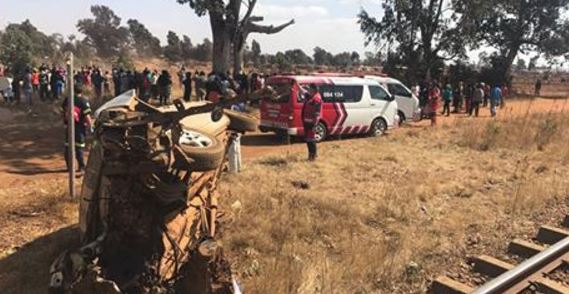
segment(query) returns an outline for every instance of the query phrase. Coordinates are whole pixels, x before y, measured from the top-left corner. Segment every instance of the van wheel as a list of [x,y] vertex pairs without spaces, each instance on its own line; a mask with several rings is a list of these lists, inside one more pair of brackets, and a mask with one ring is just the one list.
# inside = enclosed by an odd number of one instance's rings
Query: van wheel
[[322,142],[327,136],[327,129],[325,125],[321,122],[317,124],[315,128],[315,141],[318,142]]
[[399,125],[403,125],[401,124],[405,123],[406,119],[405,115],[402,111],[398,111],[399,121]]
[[372,123],[370,130],[370,135],[374,137],[378,137],[384,135],[387,130],[387,125],[386,121],[382,118],[376,118]]

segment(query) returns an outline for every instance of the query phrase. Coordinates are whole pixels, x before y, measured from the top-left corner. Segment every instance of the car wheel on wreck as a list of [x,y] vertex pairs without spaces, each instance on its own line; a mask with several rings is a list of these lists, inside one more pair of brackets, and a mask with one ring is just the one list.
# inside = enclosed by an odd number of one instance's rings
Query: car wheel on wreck
[[188,128],[183,128],[178,140],[180,148],[192,161],[190,165],[191,170],[197,172],[210,171],[216,169],[223,161],[225,154],[225,147],[220,140],[214,136],[199,130]]

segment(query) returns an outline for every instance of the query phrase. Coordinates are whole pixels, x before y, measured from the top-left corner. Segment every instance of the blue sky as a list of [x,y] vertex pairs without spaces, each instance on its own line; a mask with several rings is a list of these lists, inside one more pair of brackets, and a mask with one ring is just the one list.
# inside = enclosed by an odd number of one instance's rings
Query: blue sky
[[[207,37],[211,39],[211,32],[207,18],[198,18],[189,7],[178,4],[174,0],[16,0],[1,0],[0,9],[0,29],[11,23],[19,22],[28,19],[41,30],[47,33],[77,34],[76,25],[78,19],[90,17],[89,6],[97,4],[108,5],[122,18],[124,23],[130,18],[137,19],[146,25],[155,35],[164,40],[168,30],[172,30],[181,35],[186,34],[196,43]],[[280,34],[271,36],[263,35],[253,35],[249,38],[260,41],[263,51],[272,53],[294,48],[300,48],[311,54],[314,47],[319,46],[335,53],[346,51],[357,51],[362,53],[374,48],[364,48],[364,40],[357,24],[356,16],[362,6],[375,15],[381,14],[379,0],[260,0],[255,14],[265,16],[266,24],[279,24],[295,18],[296,24]]]

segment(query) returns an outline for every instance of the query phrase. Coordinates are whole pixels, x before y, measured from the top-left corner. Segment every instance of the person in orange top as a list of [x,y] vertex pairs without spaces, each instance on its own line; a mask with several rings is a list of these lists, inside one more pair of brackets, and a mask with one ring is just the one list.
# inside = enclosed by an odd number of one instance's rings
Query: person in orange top
[[31,83],[32,83],[33,93],[37,94],[39,93],[40,83],[40,76],[37,70],[37,69],[34,68],[32,72]]
[[441,98],[441,92],[437,82],[435,82],[437,81],[433,82],[429,91],[428,104],[429,102],[430,110],[431,126],[436,126],[437,122],[437,111],[439,107],[439,103]]

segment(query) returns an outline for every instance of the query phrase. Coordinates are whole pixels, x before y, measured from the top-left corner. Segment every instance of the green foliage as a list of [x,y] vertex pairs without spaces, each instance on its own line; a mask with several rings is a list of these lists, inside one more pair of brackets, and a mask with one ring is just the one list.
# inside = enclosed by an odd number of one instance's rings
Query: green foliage
[[197,45],[192,51],[192,59],[194,59],[200,61],[210,61],[212,60],[213,50],[213,44],[208,38],[204,39],[202,43]]
[[3,34],[0,40],[0,62],[10,68],[13,74],[21,74],[26,68],[32,64],[33,58],[33,43],[29,36],[22,30],[17,27],[9,26]]
[[184,59],[189,59],[193,58],[193,45],[191,39],[187,35],[183,35],[183,36],[182,40],[180,44],[181,50],[181,57]]
[[172,31],[169,31],[167,35],[167,44],[165,48],[164,46],[164,55],[168,60],[173,62],[177,62],[182,60],[182,50],[181,43],[180,39],[176,33]]
[[518,71],[522,71],[527,69],[526,61],[524,59],[520,58],[519,57],[516,64],[516,68]]
[[365,58],[363,62],[364,65],[369,66],[378,66],[382,64],[383,60],[380,52],[375,53],[371,52],[365,52]]
[[496,48],[503,61],[500,76],[500,80],[506,80],[513,63],[519,52],[535,51],[550,56],[559,56],[569,53],[569,23],[562,13],[569,7],[569,0],[549,0],[545,1],[527,0],[479,0],[475,1],[467,0],[455,0],[455,9],[461,16],[459,22],[462,28],[466,28],[465,33],[473,37],[477,41],[472,43],[474,48],[489,46]]
[[121,51],[117,57],[113,62],[113,67],[117,68],[121,68],[127,70],[132,70],[136,67],[134,67],[134,63],[132,59],[126,50],[125,51]]
[[303,50],[299,49],[294,49],[292,50],[288,50],[284,52],[284,57],[288,62],[289,63],[298,65],[311,64],[314,62],[312,60]]
[[183,4],[189,4],[191,8],[195,10],[196,14],[201,17],[210,11],[221,14],[225,14],[226,10],[226,7],[223,0],[177,0],[178,3]]
[[416,77],[408,77],[412,80],[418,80],[430,75],[433,68],[442,58],[451,59],[466,56],[465,44],[469,41],[468,36],[463,34],[461,28],[453,21],[456,17],[449,2],[444,0],[381,0],[384,16],[380,19],[371,16],[363,9],[358,16],[361,30],[366,37],[366,44],[374,43],[382,48],[389,46],[388,51],[398,52],[401,56],[400,58],[401,66],[405,66]]
[[121,18],[116,15],[109,7],[100,5],[91,6],[91,11],[94,17],[93,19],[83,19],[78,21],[77,27],[79,31],[85,35],[85,41],[90,45],[94,47],[100,57],[106,58],[118,55],[124,49],[128,47],[129,31],[126,27],[121,27]]
[[332,65],[333,63],[334,56],[329,52],[319,47],[315,47],[317,48],[314,48],[314,52],[313,56],[315,64],[320,65]]
[[141,23],[137,20],[133,19],[129,19],[127,22],[131,38],[133,42],[133,45],[137,53],[141,56],[151,57],[158,56],[161,54],[162,49],[160,45],[160,40],[156,37]]

